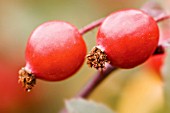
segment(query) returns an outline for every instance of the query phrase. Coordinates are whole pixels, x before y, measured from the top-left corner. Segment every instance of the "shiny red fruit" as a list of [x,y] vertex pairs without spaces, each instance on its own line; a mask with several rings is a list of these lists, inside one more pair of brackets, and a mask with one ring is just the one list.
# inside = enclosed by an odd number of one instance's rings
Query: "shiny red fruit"
[[141,64],[147,60],[152,54],[156,48],[158,44],[159,36],[159,32],[157,24],[153,18],[147,14],[139,10],[131,9],[127,9],[129,10],[124,10],[113,13],[106,18],[100,27],[97,36],[97,43],[105,52],[107,54],[108,60],[110,60],[112,65],[116,67],[123,68],[132,68]]
[[86,46],[84,41],[77,28],[70,24],[62,21],[50,21],[41,25],[33,31],[28,41],[26,49],[26,64],[25,69],[30,72],[34,74],[36,78],[38,78],[51,81],[57,81],[65,79],[71,76],[76,72],[77,72],[83,63],[86,53]]

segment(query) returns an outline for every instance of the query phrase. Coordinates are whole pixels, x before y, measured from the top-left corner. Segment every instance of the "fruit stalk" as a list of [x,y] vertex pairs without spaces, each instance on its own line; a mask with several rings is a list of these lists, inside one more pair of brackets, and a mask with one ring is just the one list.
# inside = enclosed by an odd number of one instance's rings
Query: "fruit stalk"
[[83,87],[85,88],[82,88],[80,92],[75,96],[77,97],[88,98],[89,96],[99,84],[105,80],[111,72],[115,71],[117,68],[112,66],[109,64],[105,67],[107,68],[102,71],[102,76],[100,71],[99,71],[94,75],[92,79],[88,82],[86,86]]
[[157,22],[157,23],[165,20],[170,19],[170,15],[165,15],[161,17],[156,19],[155,21]]
[[[114,67],[109,64],[105,67],[107,68],[102,71],[102,75],[101,76],[101,71],[98,71],[93,77],[80,91],[75,97],[75,98],[78,97],[84,98],[88,98],[92,92],[96,89],[97,86],[99,86],[99,84],[103,82],[109,75],[110,73],[117,70],[118,69]],[[68,113],[65,108],[61,110],[60,113]]]
[[[101,18],[87,25],[79,30],[80,34],[83,35],[97,27],[101,25],[101,24],[104,20],[106,18]],[[170,19],[170,15],[164,15],[158,18],[154,18],[157,23],[165,20]]]
[[103,22],[105,18],[101,18],[91,23],[79,30],[80,34],[82,35],[86,33],[99,26],[101,26],[99,25]]

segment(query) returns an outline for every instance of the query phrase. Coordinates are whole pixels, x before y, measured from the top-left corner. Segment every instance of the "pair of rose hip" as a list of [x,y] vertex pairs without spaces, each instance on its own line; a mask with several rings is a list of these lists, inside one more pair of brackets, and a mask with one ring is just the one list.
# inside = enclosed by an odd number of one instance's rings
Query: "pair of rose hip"
[[27,44],[26,51],[26,66],[19,71],[19,80],[23,85],[29,92],[35,84],[35,78],[38,78],[51,81],[60,81],[65,79],[73,75],[82,65],[86,56],[87,58],[87,64],[98,69],[104,69],[106,61],[115,67],[128,69],[139,65],[146,61],[154,52],[158,44],[159,36],[159,32],[157,24],[153,18],[144,12],[139,10],[133,9],[127,9],[129,10],[124,10],[113,13],[104,19],[98,30],[97,36],[96,40],[97,44],[87,56],[86,55],[86,45],[80,33],[76,27],[66,22],[60,21],[50,21],[43,24],[34,30],[29,39]]

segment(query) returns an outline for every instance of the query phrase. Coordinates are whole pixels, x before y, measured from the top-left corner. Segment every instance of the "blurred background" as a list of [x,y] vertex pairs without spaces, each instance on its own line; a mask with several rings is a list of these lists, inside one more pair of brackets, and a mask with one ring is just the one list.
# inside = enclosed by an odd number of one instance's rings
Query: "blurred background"
[[[0,0],[0,71],[0,113],[57,113],[64,105],[64,100],[69,99],[75,95],[80,89],[92,76],[97,71],[89,68],[85,63],[82,67],[73,77],[61,82],[50,82],[38,80],[35,88],[29,93],[25,92],[21,85],[17,83],[18,75],[18,70],[25,65],[24,53],[27,40],[30,34],[36,27],[44,22],[51,20],[63,20],[71,23],[79,28],[81,28],[86,25],[95,20],[108,15],[109,14],[114,11],[126,8],[140,8],[148,0],[136,0],[138,1],[130,0]],[[118,113],[159,113],[164,105],[163,87],[163,82],[161,74],[159,71],[159,63],[153,65],[158,65],[158,67],[150,66],[154,64],[149,62],[136,68],[129,70],[119,70],[111,74],[95,91],[90,97],[89,99],[105,104]],[[95,45],[96,29],[84,35],[88,51]],[[170,0],[155,0],[158,2],[168,11],[170,11]],[[159,27],[166,26],[166,22],[162,22]],[[170,31],[165,30],[167,37],[170,36]],[[159,58],[154,58],[159,60]]]

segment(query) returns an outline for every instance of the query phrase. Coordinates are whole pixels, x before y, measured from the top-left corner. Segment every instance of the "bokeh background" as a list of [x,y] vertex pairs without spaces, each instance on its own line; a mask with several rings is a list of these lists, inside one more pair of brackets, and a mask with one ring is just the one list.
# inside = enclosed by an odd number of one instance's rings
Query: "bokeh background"
[[[126,8],[140,8],[147,0],[73,0],[0,0],[0,113],[57,113],[64,105],[64,100],[69,99],[75,95],[81,88],[92,76],[97,71],[89,68],[85,63],[79,71],[72,77],[64,81],[58,82],[50,82],[38,80],[35,88],[29,93],[25,92],[21,85],[17,83],[18,75],[18,70],[25,65],[24,53],[27,40],[30,34],[36,27],[44,22],[51,20],[63,20],[71,23],[79,28],[81,28],[91,22],[99,18],[106,16],[114,11]],[[159,113],[164,105],[163,86],[163,82],[161,75],[143,64],[136,68],[129,70],[119,70],[111,74],[95,91],[90,97],[89,99],[105,104],[118,113]],[[97,29],[96,29],[84,35],[88,51],[95,45],[95,38]],[[168,11],[170,11],[170,0],[156,0]]]

